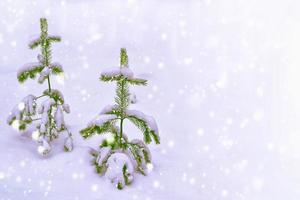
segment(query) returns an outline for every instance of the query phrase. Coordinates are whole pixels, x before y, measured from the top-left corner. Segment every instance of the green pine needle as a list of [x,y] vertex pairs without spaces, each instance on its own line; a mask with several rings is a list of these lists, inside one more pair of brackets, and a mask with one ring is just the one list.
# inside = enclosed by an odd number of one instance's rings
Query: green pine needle
[[37,66],[32,67],[32,69],[25,71],[19,74],[18,74],[17,78],[20,83],[24,83],[28,78],[34,79],[38,73],[39,74],[43,69],[43,66],[39,65],[35,65]]
[[116,132],[116,128],[114,126],[114,120],[113,120],[105,122],[102,126],[100,126],[94,125],[81,130],[80,132],[81,136],[85,138],[86,139],[97,133],[98,134],[110,133],[114,133]]
[[121,113],[124,113],[126,109],[127,109],[130,104],[130,96],[128,84],[127,85],[126,79],[123,79],[117,82],[116,96],[117,95],[115,99],[116,104],[119,106],[119,110],[121,110]]
[[120,55],[120,66],[122,67],[125,66],[123,67],[128,67],[128,59],[127,52],[125,48],[121,48]]
[[133,85],[143,85],[143,86],[147,85],[147,80],[143,79],[135,78],[130,79],[126,80],[129,81],[127,82]]
[[43,95],[49,96],[51,98],[55,100],[55,102],[57,102],[61,104],[61,105],[64,104],[64,98],[62,94],[59,90],[55,89],[52,89],[50,92],[47,88],[43,93]]

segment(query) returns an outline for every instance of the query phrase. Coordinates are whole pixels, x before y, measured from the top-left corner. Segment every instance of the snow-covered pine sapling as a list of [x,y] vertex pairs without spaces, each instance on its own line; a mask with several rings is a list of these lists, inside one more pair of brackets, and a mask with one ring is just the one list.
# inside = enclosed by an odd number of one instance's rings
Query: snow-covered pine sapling
[[[80,131],[81,135],[85,138],[89,138],[95,134],[101,134],[108,133],[108,137],[102,141],[99,151],[94,151],[90,153],[95,157],[94,162],[96,170],[100,175],[104,175],[114,183],[118,189],[122,189],[126,185],[130,184],[133,180],[134,171],[138,172],[144,175],[150,170],[152,170],[151,155],[149,150],[146,145],[153,141],[157,144],[160,142],[157,125],[154,119],[150,116],[146,115],[139,111],[129,109],[130,104],[135,102],[135,99],[131,99],[132,95],[134,98],[136,97],[129,92],[129,85],[147,85],[147,80],[136,78],[128,65],[128,59],[126,49],[122,48],[120,58],[120,67],[107,70],[102,72],[100,79],[105,82],[116,82],[117,84],[115,104],[106,106],[95,119],[92,120],[85,128]],[[124,122],[130,121],[140,129],[143,135],[143,140],[136,139],[132,140],[129,140],[124,131]]]
[[[51,87],[51,75],[60,75],[64,72],[62,66],[58,63],[51,62],[51,47],[52,43],[61,41],[61,37],[57,36],[49,35],[47,21],[45,18],[40,18],[40,27],[41,31],[40,36],[30,42],[29,45],[30,49],[34,49],[40,46],[41,52],[37,57],[38,62],[26,64],[18,70],[17,77],[18,81],[21,83],[25,82],[28,78],[34,79],[38,76],[38,82],[42,84],[46,82],[48,88],[40,96],[28,95],[17,105],[12,110],[7,120],[8,124],[21,131],[26,129],[31,124],[35,124],[35,128],[32,134],[32,139],[37,141],[39,145],[38,148],[38,152],[43,155],[48,154],[51,150],[50,142],[58,137],[59,133],[66,131],[68,135],[65,140],[64,150],[71,151],[73,147],[72,136],[65,124],[64,119],[64,112],[69,113],[70,111],[69,105],[65,103],[64,97],[60,91]],[[43,100],[39,105],[38,100]]]

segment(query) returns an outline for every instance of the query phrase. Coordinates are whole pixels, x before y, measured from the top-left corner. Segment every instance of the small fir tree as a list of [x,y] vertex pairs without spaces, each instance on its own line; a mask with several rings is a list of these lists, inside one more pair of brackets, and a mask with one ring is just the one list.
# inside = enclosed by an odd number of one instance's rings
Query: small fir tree
[[[64,97],[60,91],[51,87],[51,81],[50,79],[51,75],[60,75],[64,72],[62,66],[58,63],[51,62],[51,47],[52,43],[61,41],[60,36],[53,36],[48,34],[48,27],[46,18],[40,18],[40,25],[41,33],[39,37],[31,41],[29,44],[30,49],[34,49],[40,47],[42,53],[37,55],[38,62],[25,64],[18,72],[17,78],[20,83],[24,83],[29,78],[34,79],[38,76],[38,83],[43,84],[46,80],[48,88],[40,96],[28,95],[17,105],[14,108],[10,113],[8,120],[8,124],[21,131],[27,129],[29,125],[35,122],[36,126],[34,131],[32,133],[32,138],[38,142],[38,152],[43,155],[48,154],[51,150],[50,142],[58,137],[59,133],[65,131],[69,134],[65,140],[64,150],[71,151],[73,147],[72,136],[65,125],[63,113],[69,113],[70,111],[69,105],[65,103]],[[44,99],[40,105],[38,105],[38,100]]]
[[[120,67],[116,69],[112,69],[102,72],[100,79],[105,82],[116,82],[117,85],[115,101],[115,105],[109,105],[104,108],[97,117],[90,122],[87,127],[79,131],[84,138],[88,138],[96,134],[100,134],[109,133],[108,137],[103,140],[100,146],[100,150],[91,152],[95,159],[93,163],[96,167],[96,171],[101,175],[104,175],[114,183],[118,189],[122,189],[126,185],[130,184],[133,180],[134,171],[138,172],[144,175],[150,170],[152,170],[151,155],[149,150],[146,145],[154,141],[157,145],[160,142],[157,125],[154,119],[150,116],[146,115],[139,111],[129,109],[130,104],[135,102],[135,99],[129,98],[133,96],[129,91],[129,85],[146,85],[147,81],[139,78],[135,78],[133,73],[128,66],[128,59],[126,49],[122,48],[120,56]],[[143,140],[134,139],[130,141],[124,131],[124,124],[127,120],[132,122],[135,126],[141,130],[143,134]]]

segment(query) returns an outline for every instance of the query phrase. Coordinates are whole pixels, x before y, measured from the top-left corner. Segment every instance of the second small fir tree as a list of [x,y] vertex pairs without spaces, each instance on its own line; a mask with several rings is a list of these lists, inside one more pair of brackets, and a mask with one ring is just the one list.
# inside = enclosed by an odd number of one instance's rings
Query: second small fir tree
[[[117,85],[115,101],[115,105],[110,105],[105,107],[96,118],[91,121],[86,128],[79,131],[84,138],[88,138],[97,133],[98,134],[110,133],[110,136],[108,137],[101,143],[99,151],[92,152],[92,154],[95,158],[94,163],[98,173],[107,177],[115,184],[118,189],[122,189],[126,185],[128,185],[132,182],[135,171],[145,175],[149,169],[151,170],[153,166],[151,163],[151,155],[149,150],[146,145],[153,141],[158,145],[160,142],[157,125],[154,118],[136,110],[130,110],[129,107],[132,102],[130,98],[129,85],[147,85],[147,80],[136,78],[130,69],[128,63],[128,57],[125,49],[123,47],[120,54],[120,67],[115,69],[110,69],[101,73],[100,81],[109,82],[116,82]],[[124,131],[124,124],[127,120],[132,122],[136,127],[140,129],[143,135],[143,140],[135,139],[130,141]]]

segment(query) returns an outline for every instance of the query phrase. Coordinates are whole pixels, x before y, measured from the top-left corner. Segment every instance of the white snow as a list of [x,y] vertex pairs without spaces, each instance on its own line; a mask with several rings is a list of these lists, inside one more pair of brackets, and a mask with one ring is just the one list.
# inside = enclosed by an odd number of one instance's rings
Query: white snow
[[33,131],[31,135],[31,136],[34,141],[38,141],[40,136],[40,132],[36,130],[37,131]]
[[117,118],[117,116],[112,114],[107,114],[103,115],[99,115],[93,119],[93,120],[88,123],[88,127],[95,126],[101,126],[105,123],[109,121],[113,120]]
[[102,71],[101,74],[103,76],[107,76],[112,77],[121,75],[120,68],[118,67],[114,67],[116,68],[110,68]]
[[127,167],[128,173],[132,175],[134,171],[134,169],[130,160],[126,154],[117,152],[113,154],[108,158],[107,163],[108,168],[104,176],[113,182],[116,186],[118,182],[122,183],[122,185],[125,185],[125,181],[123,175],[123,166],[126,165]]
[[134,140],[130,141],[131,142],[129,143],[136,144],[141,147],[145,149],[145,151],[147,151],[150,161],[151,161],[152,157],[151,159],[151,153],[149,149],[142,140],[138,139],[132,139]]
[[50,111],[51,106],[55,105],[55,101],[51,98],[43,101],[38,109],[38,113],[41,114],[41,118],[40,125],[41,125],[40,130],[42,132],[46,132],[43,130],[46,130],[47,125],[49,121],[48,114],[49,109]]
[[129,67],[121,67],[120,70],[120,74],[128,78],[132,78],[134,75],[132,71]]
[[45,139],[42,139],[40,144],[37,149],[38,153],[42,155],[43,156],[47,155],[51,150],[51,146],[49,142]]
[[20,110],[16,105],[16,108],[15,106],[11,112],[10,112],[8,117],[7,119],[7,123],[9,123],[15,118],[16,120],[20,120],[21,116],[21,114]]
[[41,71],[41,75],[46,76],[48,76],[50,74],[51,70],[47,65],[46,67],[43,67],[45,68]]
[[41,123],[40,126],[39,130],[41,134],[42,133],[45,133],[46,131],[46,124],[45,123]]
[[43,101],[38,109],[38,112],[39,114],[46,113],[48,112],[51,106],[55,105],[55,101],[51,98],[47,99]]
[[100,148],[100,149],[98,153],[98,155],[96,159],[96,163],[99,165],[102,165],[103,163],[103,161],[107,160],[108,156],[110,156],[112,152],[110,147],[104,147]]
[[63,110],[67,113],[70,113],[70,108],[68,104],[63,104],[62,106]]
[[[0,199],[22,200],[61,199],[84,200],[88,199],[133,200],[183,200],[222,200],[300,200],[300,105],[300,56],[299,1],[262,0],[242,1],[231,0],[147,1],[130,0],[126,1],[32,0],[0,0],[0,7],[0,161]],[[154,117],[159,128],[161,139],[161,145],[148,145],[152,155],[153,171],[146,176],[136,175],[133,183],[122,191],[117,190],[103,177],[96,173],[89,152],[91,148],[98,148],[102,138],[101,134],[84,141],[78,132],[104,105],[113,104],[116,84],[106,84],[99,81],[99,75],[106,66],[118,65],[121,46],[127,49],[131,70],[148,80],[148,87],[130,87],[130,92],[136,93],[139,102],[131,107]],[[51,155],[44,157],[37,155],[35,142],[31,139],[32,130],[20,133],[4,123],[9,112],[24,97],[29,94],[39,95],[48,86],[29,81],[21,85],[16,81],[16,73],[21,65],[29,61],[35,61],[40,49],[31,50],[27,48],[27,36],[40,33],[39,19],[42,15],[48,18],[49,33],[60,33],[63,42],[53,43],[52,58],[62,63],[65,69],[65,84],[59,86],[55,78],[51,79],[51,86],[62,90],[72,110],[72,114],[65,116],[65,120],[73,134],[74,148],[72,152],[63,152],[64,134],[53,142]],[[126,122],[124,128],[130,139],[142,139],[142,135],[130,122]],[[234,141],[229,149],[223,144],[227,141]],[[258,95],[257,87],[263,88],[263,95]],[[233,124],[225,123],[228,118],[232,118]],[[170,141],[174,142],[173,149],[168,146]],[[223,73],[227,76],[224,86]],[[16,119],[13,127],[19,127]],[[152,86],[157,86],[157,91],[152,90]],[[79,92],[83,90],[87,92],[83,95]]]
[[66,151],[72,151],[73,149],[73,138],[71,136],[67,136],[69,137],[65,138],[64,147]]
[[123,75],[125,77],[129,78],[133,78],[134,75],[132,71],[129,67],[117,67],[115,68],[110,68],[102,71],[101,74],[103,76],[114,77]]
[[117,108],[117,105],[107,105],[101,110],[100,115],[106,114],[111,112]]
[[39,54],[38,54],[37,58],[40,63],[43,63],[44,61],[43,55]]
[[47,77],[48,77],[51,72],[51,69],[50,68],[46,66],[47,67],[44,67],[40,74],[39,79],[38,77],[38,82],[41,83],[43,83]]
[[54,119],[56,123],[58,130],[62,129],[65,125],[63,112],[60,106],[58,106],[54,115]]
[[24,104],[24,109],[26,113],[32,114],[36,111],[34,111],[34,107],[36,103],[35,102],[36,97],[33,95],[29,95],[25,97],[22,101]]
[[137,102],[137,98],[135,94],[131,93],[130,94],[130,100],[132,104],[136,104]]
[[8,123],[12,121],[14,118],[18,120],[22,119],[21,118],[22,113],[24,113],[30,115],[34,114],[35,110],[34,108],[36,105],[35,106],[35,101],[36,97],[32,95],[27,95],[29,96],[24,97],[22,101],[17,105],[15,106],[11,112],[10,112],[8,117],[7,120]]

